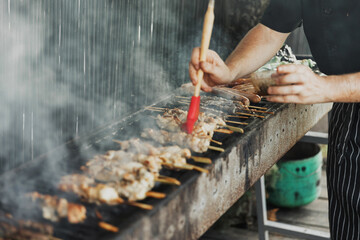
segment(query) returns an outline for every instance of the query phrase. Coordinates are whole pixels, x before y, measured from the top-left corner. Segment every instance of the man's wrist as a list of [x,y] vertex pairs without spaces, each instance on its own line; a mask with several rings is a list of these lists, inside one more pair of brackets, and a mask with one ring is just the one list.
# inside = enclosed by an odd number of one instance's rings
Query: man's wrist
[[239,72],[235,67],[232,67],[229,63],[227,66],[229,70],[229,83],[237,79],[238,78]]
[[347,96],[348,94],[348,90],[346,86],[340,86],[342,85],[338,78],[339,78],[339,76],[333,75],[329,76],[326,76],[322,77],[325,81],[326,86],[324,93],[326,102],[341,102],[345,100],[344,96]]
[[323,91],[321,92],[323,100],[321,101],[324,102],[334,102],[337,97],[333,90],[334,86],[334,83],[333,76],[322,76],[320,77],[323,81]]

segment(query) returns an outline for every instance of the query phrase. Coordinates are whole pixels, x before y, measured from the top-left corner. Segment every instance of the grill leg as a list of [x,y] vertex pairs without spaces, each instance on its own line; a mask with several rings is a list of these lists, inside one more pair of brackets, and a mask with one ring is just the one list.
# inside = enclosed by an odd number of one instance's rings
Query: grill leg
[[257,207],[258,231],[259,236],[259,240],[269,240],[269,231],[303,239],[316,240],[330,240],[330,234],[327,232],[318,231],[305,228],[283,223],[271,221],[267,220],[267,210],[266,205],[264,177],[263,175],[255,184],[256,197]]
[[258,231],[259,236],[259,240],[269,240],[269,233],[265,226],[267,221],[267,210],[266,205],[264,177],[263,175],[255,184],[256,199],[257,211]]

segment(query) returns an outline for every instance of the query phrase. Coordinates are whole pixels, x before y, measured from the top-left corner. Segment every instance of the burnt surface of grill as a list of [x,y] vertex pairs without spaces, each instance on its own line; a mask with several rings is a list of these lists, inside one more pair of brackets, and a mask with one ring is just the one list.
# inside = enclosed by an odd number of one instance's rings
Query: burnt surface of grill
[[[210,150],[205,153],[194,155],[212,158],[213,165],[198,164],[211,172],[207,175],[192,171],[175,171],[163,170],[162,174],[176,178],[181,182],[181,186],[176,186],[157,184],[154,191],[166,193],[167,197],[161,200],[155,199],[146,199],[142,202],[153,205],[153,210],[148,211],[125,205],[113,206],[108,206],[83,203],[75,196],[61,192],[57,188],[56,184],[62,174],[54,175],[52,171],[47,171],[50,161],[58,161],[62,173],[73,173],[80,172],[80,167],[89,159],[83,155],[84,150],[106,153],[104,151],[119,149],[119,145],[111,141],[114,139],[125,140],[132,136],[139,137],[141,130],[147,127],[153,127],[155,123],[149,120],[158,113],[144,109],[123,120],[100,129],[89,136],[76,139],[66,144],[67,155],[57,154],[57,149],[2,176],[0,180],[0,209],[4,212],[11,213],[17,219],[30,219],[41,222],[51,223],[42,219],[39,209],[30,204],[29,199],[22,199],[21,195],[32,191],[64,197],[70,201],[81,203],[87,207],[87,218],[84,223],[76,224],[70,224],[65,220],[53,224],[54,228],[54,236],[65,239],[125,239],[132,238],[153,239],[160,236],[167,238],[186,239],[193,239],[198,237],[237,199],[284,153],[321,117],[329,110],[330,105],[300,106],[294,105],[274,104],[263,101],[256,105],[266,107],[276,115],[264,115],[265,119],[253,118],[241,120],[250,124],[242,127],[246,133],[223,134],[216,133],[214,139],[223,143],[221,147],[226,150],[222,153]],[[120,228],[118,233],[110,233],[98,227],[99,218],[95,215],[97,210],[102,216],[102,220]],[[157,106],[170,108],[179,107],[175,95],[157,104]],[[221,191],[227,192],[224,196],[218,196]],[[270,159],[266,162],[261,162],[266,158]],[[289,134],[287,137],[279,136]],[[301,111],[302,116],[298,116]]]

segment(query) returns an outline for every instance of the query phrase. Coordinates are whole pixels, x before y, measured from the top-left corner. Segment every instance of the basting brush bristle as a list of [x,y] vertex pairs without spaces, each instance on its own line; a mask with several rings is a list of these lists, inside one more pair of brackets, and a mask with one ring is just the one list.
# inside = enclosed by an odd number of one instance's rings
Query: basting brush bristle
[[195,124],[198,119],[200,104],[200,96],[193,96],[191,100],[187,117],[187,121],[183,124],[183,130],[184,130],[189,134],[191,134],[193,130],[193,128]]

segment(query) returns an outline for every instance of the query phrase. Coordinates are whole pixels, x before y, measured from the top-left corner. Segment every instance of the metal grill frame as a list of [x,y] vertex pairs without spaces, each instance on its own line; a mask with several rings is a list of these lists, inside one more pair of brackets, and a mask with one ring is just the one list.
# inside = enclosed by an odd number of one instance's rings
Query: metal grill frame
[[[137,209],[127,210],[127,214],[122,215],[118,208],[107,208],[114,222],[109,222],[119,227],[119,232],[114,234],[102,231],[96,228],[96,217],[88,216],[88,223],[72,226],[63,222],[54,225],[56,237],[60,233],[59,237],[65,234],[70,236],[74,239],[89,239],[89,233],[92,239],[147,239],[197,239],[222,215],[284,154],[314,125],[330,110],[331,104],[300,105],[292,104],[275,104],[265,103],[275,115],[267,115],[265,119],[253,119],[246,129],[244,134],[234,134],[226,137],[224,143],[225,152],[221,153],[210,151],[204,155],[212,158],[213,164],[205,166],[209,171],[209,175],[192,171],[188,172],[173,173],[169,176],[178,178],[182,183],[181,187],[169,186],[162,188],[167,195],[166,199],[160,200],[151,199],[144,201],[153,205],[154,209],[150,211]],[[121,126],[123,122],[141,116],[141,112],[130,117],[96,132],[94,140],[108,137],[108,133]],[[0,187],[6,181],[13,181],[17,174],[21,173],[20,169],[1,176]],[[29,163],[26,165],[36,168],[40,161],[36,163]],[[30,169],[26,167],[22,170]]]

